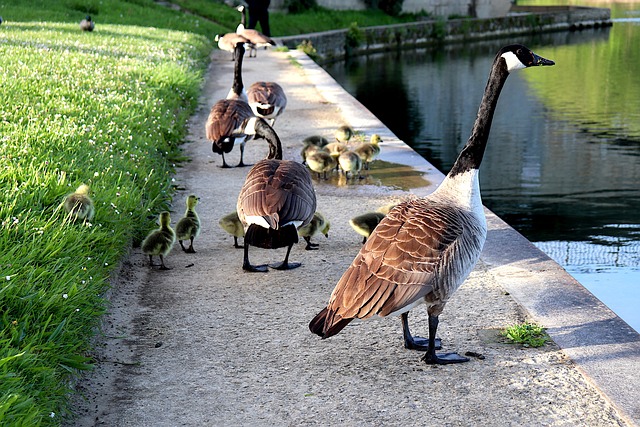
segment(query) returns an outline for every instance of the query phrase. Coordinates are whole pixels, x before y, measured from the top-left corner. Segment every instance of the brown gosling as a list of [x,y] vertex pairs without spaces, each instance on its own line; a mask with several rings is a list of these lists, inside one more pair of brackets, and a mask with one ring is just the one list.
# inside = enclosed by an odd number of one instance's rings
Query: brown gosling
[[371,234],[375,228],[385,216],[385,214],[380,212],[367,212],[367,213],[354,217],[349,220],[349,223],[354,230],[363,237],[362,244],[364,245]]
[[353,136],[355,132],[354,131],[350,126],[346,125],[341,125],[334,133],[335,138],[338,142],[347,143]]
[[218,223],[221,228],[228,233],[234,237],[234,248],[244,248],[244,246],[238,244],[238,237],[244,237],[245,232],[244,227],[242,223],[239,218],[237,211],[231,213],[224,216],[220,219]]
[[328,233],[330,229],[330,223],[320,212],[316,211],[310,223],[298,229],[298,234],[303,237],[307,244],[304,250],[314,250],[318,249],[319,244],[311,243],[311,237],[312,237],[319,232],[328,238]]
[[357,174],[358,178],[362,167],[362,161],[360,157],[354,152],[349,150],[349,151],[342,152],[338,158],[338,162],[340,167],[343,171],[347,179],[354,178]]
[[308,154],[306,158],[306,162],[310,169],[318,174],[319,179],[323,173],[323,179],[327,180],[327,172],[332,170],[336,168],[337,164],[336,159],[329,154],[329,153],[322,150],[317,150],[309,154]]
[[85,184],[81,184],[74,192],[66,196],[63,202],[63,206],[69,217],[75,221],[77,220],[86,221],[91,221],[95,213],[95,209],[93,201],[90,196],[90,187]]
[[[196,195],[192,194],[188,196],[186,203],[187,208],[183,217],[178,222],[176,225],[176,236],[183,251],[187,253],[194,253],[196,252],[193,247],[193,241],[199,235],[201,227],[199,217],[195,210],[196,205],[198,204],[199,199]],[[182,242],[184,240],[190,240],[190,247],[186,249]]]
[[161,262],[160,267],[161,270],[170,270],[164,263],[164,258],[172,249],[176,239],[176,235],[170,224],[170,213],[165,211],[160,214],[159,218],[160,226],[158,229],[151,231],[143,241],[141,246],[143,253],[147,254],[149,257],[150,266],[153,266],[153,256],[159,256]]
[[359,144],[353,151],[360,156],[362,160],[364,169],[369,171],[369,166],[370,162],[374,160],[378,156],[380,152],[380,148],[379,144],[382,140],[378,134],[373,134],[371,137],[369,142],[364,142]]
[[320,147],[323,147],[330,143],[328,141],[325,137],[318,135],[311,135],[313,136],[306,137],[302,142],[304,146],[313,145]]

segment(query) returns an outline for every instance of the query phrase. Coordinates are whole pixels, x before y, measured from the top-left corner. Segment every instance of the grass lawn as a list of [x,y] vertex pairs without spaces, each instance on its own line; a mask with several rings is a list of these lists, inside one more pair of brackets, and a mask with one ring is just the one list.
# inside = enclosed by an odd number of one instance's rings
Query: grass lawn
[[[72,382],[80,371],[91,368],[90,343],[107,302],[103,298],[110,278],[122,258],[155,224],[159,212],[168,208],[172,197],[172,178],[189,117],[194,111],[215,34],[234,30],[240,15],[232,8],[206,0],[176,0],[202,17],[159,6],[151,0],[2,0],[0,13],[4,21],[0,27],[0,201],[0,416],[0,425],[18,426],[57,425],[69,414],[68,399]],[[375,12],[357,13],[314,11],[298,15],[272,14],[273,34],[282,35],[345,27],[356,21],[362,26],[400,21]],[[71,222],[60,208],[64,196],[83,183],[90,185],[97,213],[91,222]],[[97,24],[93,33],[82,33],[77,23],[89,13]]]

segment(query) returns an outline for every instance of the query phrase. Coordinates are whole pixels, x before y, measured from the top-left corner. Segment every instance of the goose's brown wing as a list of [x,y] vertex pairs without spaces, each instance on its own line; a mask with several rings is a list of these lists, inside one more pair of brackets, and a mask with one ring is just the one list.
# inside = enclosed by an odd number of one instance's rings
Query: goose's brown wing
[[237,207],[238,215],[242,222],[246,224],[246,216],[263,216],[274,229],[292,221],[301,221],[303,226],[310,222],[316,209],[316,199],[310,175],[307,169],[299,163],[286,160],[272,160],[266,159],[258,162],[254,165],[247,176],[238,198]]
[[261,81],[259,82],[254,82],[249,88],[247,92],[249,103],[269,104],[270,105],[278,106],[282,109],[285,108],[287,101],[284,91],[280,85],[274,82],[267,82]]
[[328,312],[324,326],[325,337],[332,335],[331,330],[333,325],[339,325],[343,319],[356,318],[366,318],[376,315],[385,316],[401,309],[432,293],[434,298],[445,302],[449,295],[446,289],[440,288],[444,277],[450,271],[447,263],[456,262],[461,243],[466,215],[472,214],[444,205],[430,203],[428,198],[402,203],[389,213],[378,225],[350,266],[343,275],[333,291],[327,308]]
[[212,108],[205,126],[207,139],[211,141],[216,142],[223,138],[233,135],[236,130],[242,126],[248,118],[253,117],[253,112],[247,103],[242,101],[236,100],[224,99],[217,102]]

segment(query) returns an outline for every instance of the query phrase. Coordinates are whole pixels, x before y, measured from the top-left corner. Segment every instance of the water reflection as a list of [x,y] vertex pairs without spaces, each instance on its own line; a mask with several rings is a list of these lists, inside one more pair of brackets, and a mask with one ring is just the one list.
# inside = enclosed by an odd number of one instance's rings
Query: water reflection
[[[640,244],[640,83],[635,72],[640,66],[640,27],[634,23],[616,23],[613,27],[576,32],[565,32],[476,43],[368,56],[326,67],[330,74],[365,105],[396,134],[443,172],[448,171],[469,136],[495,52],[505,44],[516,42],[525,44],[541,55],[556,61],[556,65],[542,73],[524,71],[511,75],[503,90],[495,115],[489,143],[480,175],[484,203],[530,240],[536,242],[562,265],[588,285],[587,276],[606,270],[611,273],[625,269],[623,275],[611,276],[640,283],[639,252]],[[586,255],[599,254],[594,260]],[[640,315],[635,326],[640,329]]]

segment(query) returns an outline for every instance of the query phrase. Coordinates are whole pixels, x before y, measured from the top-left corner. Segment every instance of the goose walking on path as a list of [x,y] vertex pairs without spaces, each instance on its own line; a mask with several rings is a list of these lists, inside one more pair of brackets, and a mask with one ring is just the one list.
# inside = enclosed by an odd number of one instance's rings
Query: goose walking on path
[[[465,362],[470,360],[455,353],[436,354],[436,335],[439,317],[448,300],[470,273],[480,255],[487,233],[487,227],[480,194],[478,172],[488,139],[493,116],[501,90],[511,71],[533,66],[549,66],[555,63],[536,55],[523,45],[510,45],[501,49],[495,57],[471,135],[449,173],[437,189],[427,197],[399,204],[380,222],[335,287],[328,304],[309,324],[310,331],[324,338],[334,336],[355,318],[366,319],[375,316],[401,315],[405,343],[405,347],[425,351],[422,360],[428,364],[445,364]],[[422,303],[427,304],[429,339],[412,337],[408,324],[408,311]]]
[[256,116],[269,120],[270,125],[273,127],[277,117],[284,112],[287,104],[287,98],[282,87],[278,83],[272,82],[259,81],[252,84],[247,91],[248,102],[253,111]]
[[241,14],[241,20],[240,24],[236,27],[236,33],[248,39],[251,44],[251,49],[249,57],[255,57],[257,53],[257,48],[261,47],[265,47],[277,46],[274,40],[267,36],[254,29],[247,29],[245,26],[246,22],[245,11],[245,7],[241,5],[236,8]]
[[235,50],[236,46],[240,43],[245,45],[246,47],[253,48],[249,40],[242,36],[236,33],[227,33],[221,36],[218,34],[214,37],[214,41],[216,41],[219,48],[232,53],[232,60],[235,60],[237,56]]
[[298,228],[307,224],[312,220],[316,207],[316,197],[309,171],[300,163],[289,160],[282,160],[282,147],[278,136],[264,119],[253,117],[250,125],[271,145],[268,157],[256,163],[249,172],[237,200],[237,213],[245,228],[243,270],[251,272],[265,272],[269,270],[266,265],[251,266],[248,255],[249,245],[269,249],[288,247],[283,263],[269,265],[269,267],[280,270],[292,269],[300,266],[300,263],[292,263],[288,261],[292,245],[298,242]]

